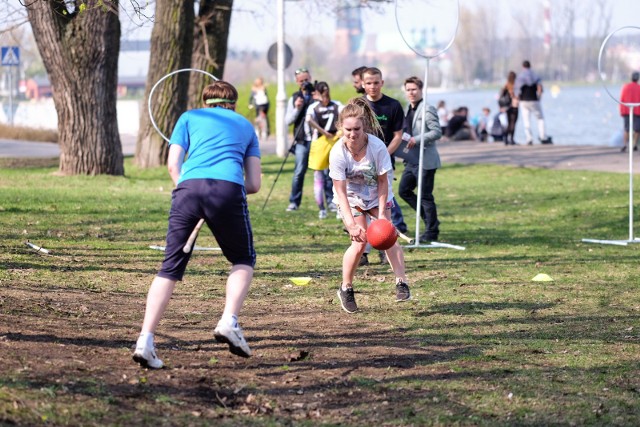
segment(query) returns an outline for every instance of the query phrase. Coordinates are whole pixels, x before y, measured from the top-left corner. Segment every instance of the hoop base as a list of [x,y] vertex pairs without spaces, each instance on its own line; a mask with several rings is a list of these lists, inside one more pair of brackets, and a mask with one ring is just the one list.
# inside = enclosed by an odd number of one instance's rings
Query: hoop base
[[403,247],[412,249],[419,248],[447,248],[459,250],[466,250],[466,248],[462,246],[455,245],[441,242],[432,242],[428,244],[413,243],[415,244],[408,245],[404,245]]
[[[195,246],[192,251],[221,251],[221,248],[217,247],[207,247]],[[149,248],[154,250],[165,251],[167,247],[163,246],[155,245],[150,245]]]
[[583,237],[582,242],[588,243],[605,244],[613,245],[626,246],[631,243],[640,243],[640,238],[635,238],[631,240],[610,240],[588,239],[584,239]]

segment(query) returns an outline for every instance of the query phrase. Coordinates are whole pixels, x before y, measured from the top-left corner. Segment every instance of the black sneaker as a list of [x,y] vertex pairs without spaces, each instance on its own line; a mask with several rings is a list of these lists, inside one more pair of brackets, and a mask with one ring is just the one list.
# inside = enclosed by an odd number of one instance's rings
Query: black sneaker
[[411,296],[409,288],[407,284],[408,283],[402,282],[404,281],[399,281],[396,285],[396,302],[400,302],[410,300]]
[[420,241],[420,242],[427,243],[431,242],[438,241],[438,235],[430,234],[426,232],[419,237]]
[[367,253],[363,253],[360,258],[358,266],[365,266],[369,265],[368,256],[368,254]]
[[352,287],[349,287],[345,290],[342,289],[342,286],[340,286],[337,292],[338,297],[339,297],[342,309],[348,313],[355,313],[358,309],[355,300],[354,292]]

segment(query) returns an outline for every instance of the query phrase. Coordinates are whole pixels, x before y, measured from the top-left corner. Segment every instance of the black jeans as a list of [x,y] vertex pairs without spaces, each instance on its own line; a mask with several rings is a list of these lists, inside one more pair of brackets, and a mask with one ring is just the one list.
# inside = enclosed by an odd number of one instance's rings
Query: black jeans
[[[426,229],[424,234],[430,239],[436,240],[439,234],[439,223],[437,215],[437,209],[433,193],[436,169],[422,171],[421,213],[421,217],[425,224]],[[399,186],[399,196],[412,208],[416,211],[417,203],[417,196],[414,191],[417,187],[419,178],[418,173],[419,166],[407,163],[405,163],[405,168],[403,172]]]

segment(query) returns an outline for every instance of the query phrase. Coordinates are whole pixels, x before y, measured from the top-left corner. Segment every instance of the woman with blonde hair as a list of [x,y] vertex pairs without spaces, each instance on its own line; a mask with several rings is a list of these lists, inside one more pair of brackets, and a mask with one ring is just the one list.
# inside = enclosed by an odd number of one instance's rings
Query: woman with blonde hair
[[[392,190],[393,170],[390,156],[383,141],[374,135],[380,131],[380,126],[373,111],[364,98],[353,98],[339,114],[338,127],[344,134],[331,150],[330,157],[330,173],[334,186],[334,201],[337,205],[345,227],[351,239],[351,244],[343,256],[342,283],[337,292],[343,310],[349,313],[357,311],[353,287],[353,282],[356,270],[367,243],[367,216],[386,219],[390,221],[394,195]],[[395,274],[396,302],[409,300],[411,296],[407,282],[403,249],[396,243],[385,252]]]
[[256,132],[259,137],[264,140],[268,137],[270,132],[269,128],[268,113],[270,104],[267,93],[267,88],[262,77],[259,77],[255,79],[251,89],[251,93],[249,103],[249,108],[254,108],[256,116],[255,121]]

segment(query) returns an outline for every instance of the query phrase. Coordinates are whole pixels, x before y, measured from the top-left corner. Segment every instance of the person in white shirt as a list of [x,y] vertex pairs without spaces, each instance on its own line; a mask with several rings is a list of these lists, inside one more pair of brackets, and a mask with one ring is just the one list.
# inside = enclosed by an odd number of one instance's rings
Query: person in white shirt
[[[357,311],[353,287],[353,282],[356,270],[367,243],[367,216],[391,220],[391,211],[394,197],[392,188],[393,170],[391,158],[383,141],[372,134],[379,132],[379,125],[374,112],[364,98],[353,98],[345,107],[339,115],[338,127],[344,134],[330,151],[330,175],[334,184],[334,197],[345,227],[351,239],[351,244],[343,256],[342,283],[337,292],[342,308],[349,313]],[[385,252],[395,276],[396,294],[396,302],[405,301],[411,298],[406,276],[403,250],[397,242]]]

